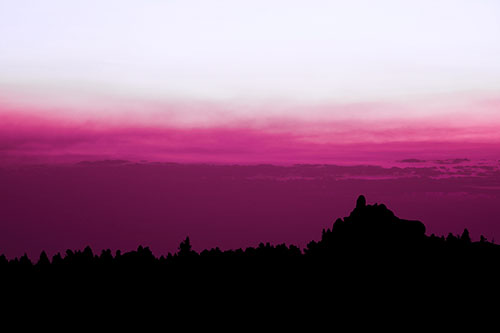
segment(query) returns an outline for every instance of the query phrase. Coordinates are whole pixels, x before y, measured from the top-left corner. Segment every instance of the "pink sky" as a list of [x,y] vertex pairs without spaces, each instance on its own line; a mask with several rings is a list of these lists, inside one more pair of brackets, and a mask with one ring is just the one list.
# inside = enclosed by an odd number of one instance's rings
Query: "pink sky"
[[[224,248],[255,246],[261,241],[294,243],[303,246],[311,239],[318,239],[321,229],[329,227],[336,218],[348,215],[358,194],[366,194],[370,202],[382,202],[403,218],[420,220],[426,224],[428,232],[438,234],[459,233],[466,227],[476,239],[481,233],[490,239],[500,239],[499,209],[500,191],[499,160],[500,144],[499,99],[493,94],[442,96],[433,99],[402,102],[343,103],[301,104],[243,104],[236,113],[237,104],[211,102],[125,103],[88,101],[80,105],[71,99],[63,103],[19,98],[19,94],[5,98],[0,109],[0,251],[11,257],[27,253],[35,258],[42,249],[52,253],[90,245],[97,251],[104,248],[130,250],[141,244],[150,246],[157,255],[175,251],[180,241],[189,234],[197,250],[217,246]],[[258,117],[251,111],[259,107]],[[275,167],[261,163],[289,166]]]
[[[346,1],[288,1],[129,0],[113,1],[20,0],[0,2],[0,250],[15,256],[24,251],[57,250],[89,244],[130,248],[139,242],[150,243],[160,252],[171,251],[188,232],[200,246],[243,246],[261,240],[296,242],[302,244],[340,215],[348,213],[359,193],[369,194],[369,200],[386,203],[404,218],[423,220],[433,232],[459,231],[466,226],[477,233],[500,237],[498,224],[500,127],[500,6],[496,0]],[[329,175],[318,174],[310,164],[321,164]],[[264,169],[258,164],[271,164],[290,167]],[[304,169],[294,164],[309,164]]]
[[[156,105],[145,104],[140,111],[121,109],[101,115],[97,106],[83,113],[70,109],[57,109],[10,103],[0,105],[0,158],[4,163],[27,162],[76,162],[83,159],[122,159],[166,162],[263,163],[291,164],[296,163],[364,163],[387,164],[400,159],[417,158],[445,159],[460,156],[477,159],[497,159],[500,145],[500,100],[491,97],[468,101],[459,107],[451,107],[447,104],[434,106],[435,114],[418,117],[410,112],[420,106],[375,103],[311,106],[312,117],[304,119],[305,106],[290,107],[289,116],[282,107],[277,115],[276,105],[269,105],[270,116],[250,117],[238,116],[231,112],[233,106],[211,103]],[[205,120],[190,117],[200,110],[208,115]],[[382,115],[377,111],[385,107],[389,115]],[[422,106],[426,111],[431,108],[428,103]]]

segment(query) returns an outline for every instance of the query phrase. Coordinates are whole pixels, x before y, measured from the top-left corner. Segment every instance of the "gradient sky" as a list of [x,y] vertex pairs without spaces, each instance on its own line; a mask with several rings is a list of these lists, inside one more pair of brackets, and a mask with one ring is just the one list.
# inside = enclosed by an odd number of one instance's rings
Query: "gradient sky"
[[229,0],[0,0],[0,251],[12,256],[48,250],[53,252],[83,246],[131,248],[143,243],[162,253],[176,249],[177,244],[189,233],[198,248],[213,246],[234,247],[253,245],[260,240],[305,243],[338,218],[347,215],[359,194],[367,194],[370,202],[384,202],[403,218],[423,220],[431,233],[461,232],[467,226],[475,236],[500,237],[498,224],[500,187],[500,0],[380,0],[376,1],[264,0],[241,1]]
[[233,162],[344,162],[347,158],[341,151],[350,150],[350,160],[363,160],[367,151],[382,150],[378,159],[427,158],[422,152],[452,158],[461,143],[465,153],[490,158],[496,153],[500,137],[500,4],[495,0],[466,1],[448,0],[398,1],[259,1],[131,0],[109,1],[18,0],[0,2],[0,156],[3,161],[29,161],[36,158],[71,160],[86,158],[120,158],[166,161]]

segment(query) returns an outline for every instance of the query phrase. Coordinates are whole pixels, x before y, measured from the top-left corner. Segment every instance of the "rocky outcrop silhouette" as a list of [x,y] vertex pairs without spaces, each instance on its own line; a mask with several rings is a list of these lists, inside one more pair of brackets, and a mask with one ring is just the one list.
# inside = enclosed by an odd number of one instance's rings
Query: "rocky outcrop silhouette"
[[366,263],[371,263],[383,261],[400,260],[403,256],[407,259],[417,254],[421,255],[429,248],[425,225],[419,221],[402,219],[398,217],[383,204],[368,205],[365,197],[362,195],[357,198],[355,209],[346,217],[337,219],[330,229],[323,229],[321,240],[309,242],[305,250],[305,254],[313,259],[318,258],[325,260],[334,260],[345,263],[355,260],[362,260]]
[[400,219],[390,210],[383,204],[366,205],[366,198],[362,195],[357,200],[356,207],[349,216],[343,219],[337,219],[331,230],[339,241],[350,242],[355,240],[370,244],[383,242],[388,243],[402,243],[413,242],[424,239],[426,229],[424,224],[419,221]]

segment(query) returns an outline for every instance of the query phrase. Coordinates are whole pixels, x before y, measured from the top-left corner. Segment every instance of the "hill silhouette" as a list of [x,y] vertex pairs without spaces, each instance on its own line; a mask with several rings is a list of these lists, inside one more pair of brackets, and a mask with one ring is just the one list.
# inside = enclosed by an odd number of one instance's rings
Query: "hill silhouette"
[[323,230],[319,241],[310,241],[303,250],[294,245],[261,243],[256,247],[223,251],[218,248],[207,249],[200,252],[193,251],[189,236],[180,244],[177,253],[156,257],[148,247],[140,246],[134,251],[127,252],[104,250],[97,255],[89,246],[82,250],[67,250],[65,254],[56,253],[51,259],[43,251],[38,260],[32,260],[26,255],[8,260],[4,255],[0,256],[0,276],[9,290],[32,295],[41,295],[41,299],[58,297],[66,303],[100,300],[104,297],[108,303],[117,306],[164,297],[173,303],[194,301],[203,303],[224,300],[225,304],[238,304],[250,300],[283,306],[292,299],[307,302],[313,296],[331,298],[342,304],[366,297],[414,300],[439,295],[447,295],[449,301],[464,294],[486,295],[497,289],[500,275],[500,246],[488,241],[482,235],[479,241],[472,241],[467,228],[461,235],[427,236],[424,223],[399,218],[383,204],[368,205],[364,196],[360,196],[353,211],[345,218],[336,220],[330,229]]

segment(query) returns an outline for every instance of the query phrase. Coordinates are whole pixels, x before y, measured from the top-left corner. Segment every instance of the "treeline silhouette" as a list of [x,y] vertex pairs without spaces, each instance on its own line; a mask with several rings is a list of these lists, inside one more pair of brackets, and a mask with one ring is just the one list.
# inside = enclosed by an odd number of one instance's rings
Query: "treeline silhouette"
[[[336,220],[331,228],[323,230],[320,241],[310,241],[303,250],[293,245],[262,243],[255,247],[224,251],[216,248],[195,252],[188,237],[182,241],[176,253],[156,258],[148,247],[139,246],[137,250],[128,252],[104,250],[97,254],[89,247],[78,251],[68,250],[63,254],[57,253],[51,259],[44,251],[35,262],[26,255],[8,260],[4,255],[0,256],[0,280],[5,304],[36,304],[36,309],[44,307],[47,301],[57,302],[59,310],[78,316],[74,309],[88,303],[101,311],[106,319],[121,318],[121,313],[132,310],[133,317],[141,307],[149,315],[160,303],[163,309],[167,304],[171,312],[193,317],[204,313],[217,316],[236,312],[243,307],[247,309],[247,321],[255,319],[255,312],[272,314],[285,313],[293,324],[293,316],[303,316],[305,311],[326,308],[357,316],[361,305],[371,304],[365,313],[404,312],[425,302],[427,312],[431,309],[442,312],[444,304],[449,308],[475,304],[486,304],[484,300],[497,294],[500,279],[500,246],[481,236],[479,241],[472,241],[467,229],[460,235],[434,236],[425,234],[425,227],[422,222],[400,219],[383,204],[367,205],[364,197],[360,195],[354,210],[345,218]],[[90,308],[84,308],[90,319]]]
[[192,249],[189,237],[180,243],[177,253],[156,257],[148,247],[139,246],[137,250],[123,253],[119,250],[114,253],[108,249],[96,254],[88,247],[81,251],[67,250],[65,254],[58,253],[51,258],[43,251],[38,260],[33,261],[26,255],[8,260],[5,255],[0,255],[0,271],[3,276],[45,276],[72,273],[84,274],[113,273],[133,275],[138,273],[142,276],[153,273],[174,276],[195,270],[206,272],[216,275],[223,275],[229,272],[243,272],[247,274],[257,274],[263,270],[268,275],[289,272],[308,274],[318,269],[325,273],[334,275],[342,268],[348,268],[352,270],[381,268],[385,270],[398,269],[410,269],[420,272],[428,270],[439,271],[447,271],[479,269],[493,271],[500,267],[500,246],[490,242],[482,235],[479,241],[473,242],[466,228],[461,235],[449,234],[445,236],[425,235],[425,227],[421,222],[400,219],[383,204],[367,205],[365,197],[360,196],[354,209],[349,216],[335,221],[331,229],[323,230],[320,241],[310,241],[303,250],[294,245],[260,243],[257,247],[223,251],[217,248],[197,252]]
[[334,263],[363,262],[385,262],[400,259],[406,259],[399,264],[432,264],[442,260],[459,261],[463,264],[471,260],[500,260],[500,246],[488,241],[482,234],[479,241],[473,242],[466,228],[460,236],[450,233],[446,236],[425,235],[426,228],[423,223],[399,218],[383,204],[367,205],[365,197],[359,196],[356,207],[348,217],[336,219],[331,229],[323,229],[321,240],[309,242],[303,251],[297,246],[284,244],[274,245],[261,243],[256,247],[222,251],[218,247],[199,252],[193,251],[189,237],[181,242],[176,253],[165,256],[155,257],[149,247],[139,246],[137,250],[123,253],[118,249],[113,255],[112,250],[102,250],[100,254],[95,253],[88,245],[84,250],[66,250],[65,254],[58,253],[50,259],[44,250],[37,261],[33,261],[26,255],[8,260],[5,255],[0,255],[0,268],[2,272],[19,272],[28,273],[58,271],[84,268],[89,269],[150,268],[163,268],[173,269],[178,266],[184,268],[194,268],[199,265],[219,266],[223,267],[227,265],[244,266],[272,265],[274,267],[330,260]]

